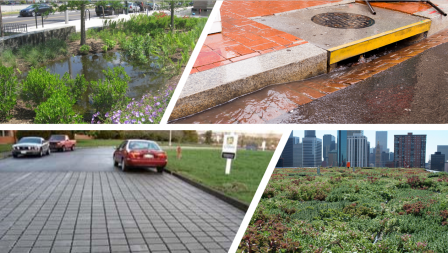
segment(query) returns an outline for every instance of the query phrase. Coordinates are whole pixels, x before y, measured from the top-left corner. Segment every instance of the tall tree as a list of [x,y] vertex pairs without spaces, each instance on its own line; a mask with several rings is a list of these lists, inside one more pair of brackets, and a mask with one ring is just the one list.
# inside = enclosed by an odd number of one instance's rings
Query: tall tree
[[80,45],[82,45],[86,44],[86,38],[85,19],[85,14],[86,6],[90,4],[90,2],[88,1],[70,1],[66,4],[63,4],[58,7],[58,12],[63,12],[69,9],[72,10],[80,10],[81,12],[81,21],[80,19],[81,25],[81,38]]
[[210,130],[208,131],[206,131],[205,134],[205,143],[207,144],[211,144],[212,142],[212,131]]
[[3,37],[4,36],[3,27],[2,21],[2,17],[1,4],[0,6],[0,37]]

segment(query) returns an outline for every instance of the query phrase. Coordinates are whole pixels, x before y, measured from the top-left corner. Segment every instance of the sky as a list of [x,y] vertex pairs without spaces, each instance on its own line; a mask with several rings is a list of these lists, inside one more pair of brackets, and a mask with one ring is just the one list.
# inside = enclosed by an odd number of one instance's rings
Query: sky
[[[378,131],[387,131],[387,146],[390,150],[390,152],[394,152],[393,149],[393,143],[394,135],[407,135],[408,132],[412,132],[414,135],[421,134],[427,134],[426,153],[426,162],[428,162],[431,154],[434,154],[437,150],[437,145],[448,145],[448,131],[436,130],[393,130],[389,131],[381,129],[378,129]],[[322,139],[324,134],[330,134],[334,136],[337,143],[337,130],[316,130],[316,137]],[[364,134],[372,147],[375,142],[375,135],[376,131],[370,130],[364,130]],[[294,136],[298,137],[303,138],[304,134],[304,130],[294,130]]]

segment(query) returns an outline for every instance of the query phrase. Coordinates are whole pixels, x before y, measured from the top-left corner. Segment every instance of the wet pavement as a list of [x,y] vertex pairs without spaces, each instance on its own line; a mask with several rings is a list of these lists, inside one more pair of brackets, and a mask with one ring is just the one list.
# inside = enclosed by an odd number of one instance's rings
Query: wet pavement
[[[369,62],[303,81],[271,86],[192,116],[173,122],[182,124],[201,123],[209,124],[238,123],[443,123],[448,122],[445,111],[442,106],[446,106],[447,89],[440,83],[445,84],[448,76],[448,29],[419,42],[383,56],[377,57]],[[287,113],[294,110],[293,114]]]
[[0,161],[0,252],[10,253],[17,252],[135,252],[227,252],[244,216],[243,212],[213,196],[167,173],[160,174],[151,170],[137,169],[124,173],[112,166],[112,148],[92,148],[63,153],[55,153],[41,158],[5,159]]
[[398,65],[343,90],[332,94],[295,109],[293,113],[285,115],[268,123],[281,123],[285,124],[296,123],[309,123],[368,124],[380,123],[385,124],[433,124],[448,123],[448,66],[448,43],[428,50]]

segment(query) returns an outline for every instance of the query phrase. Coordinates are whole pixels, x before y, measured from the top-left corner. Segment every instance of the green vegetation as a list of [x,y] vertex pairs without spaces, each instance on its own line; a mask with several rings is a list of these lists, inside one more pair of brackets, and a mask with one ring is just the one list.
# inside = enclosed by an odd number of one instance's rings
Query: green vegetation
[[89,53],[90,50],[90,46],[85,44],[81,46],[80,47],[79,51],[80,53],[85,55]]
[[236,198],[246,203],[250,203],[255,193],[274,152],[268,151],[263,152],[259,151],[239,150],[236,158],[232,163],[232,169],[230,175],[225,175],[226,159],[221,158],[221,149],[192,149],[184,148],[182,151],[182,159],[178,160],[176,157],[176,153],[175,149],[170,150],[166,150],[168,155],[168,163],[167,168],[184,176],[195,181],[222,192],[229,196]]
[[1,93],[0,100],[0,120],[3,119],[9,120],[12,116],[11,112],[15,105],[16,105],[17,95],[18,83],[17,79],[13,74],[13,68],[8,68],[4,66],[0,66],[0,95]]
[[276,169],[272,175],[239,248],[239,252],[401,252],[448,252],[448,176],[443,174],[435,176],[421,169],[358,169],[354,172],[344,168],[321,169],[321,176],[316,175],[316,169]]
[[24,45],[15,50],[7,50],[3,51],[0,55],[0,63],[8,67],[16,68],[18,65],[18,60],[20,59],[24,61],[31,66],[35,67],[43,63],[56,58],[60,56],[68,56],[68,50],[66,42],[62,40],[56,39],[51,39],[43,43],[36,45]]
[[0,152],[10,152],[12,149],[12,144],[0,144]]
[[95,147],[108,146],[112,147],[117,146],[124,140],[113,140],[97,139],[94,139],[90,140],[77,140],[77,147]]

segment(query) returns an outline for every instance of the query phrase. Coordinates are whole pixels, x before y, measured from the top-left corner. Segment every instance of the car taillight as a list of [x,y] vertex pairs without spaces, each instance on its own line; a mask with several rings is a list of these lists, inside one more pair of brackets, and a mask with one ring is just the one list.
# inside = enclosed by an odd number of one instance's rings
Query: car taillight
[[164,153],[160,153],[162,154],[158,154],[157,156],[162,159],[166,159],[167,157],[168,156]]
[[130,158],[136,158],[141,155],[140,154],[139,152],[129,152],[128,154]]

